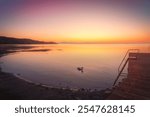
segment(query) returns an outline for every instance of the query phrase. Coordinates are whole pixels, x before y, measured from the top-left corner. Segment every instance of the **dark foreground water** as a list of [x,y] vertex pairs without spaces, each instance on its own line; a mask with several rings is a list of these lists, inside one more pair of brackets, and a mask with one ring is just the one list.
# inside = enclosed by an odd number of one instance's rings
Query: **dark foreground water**
[[[150,44],[96,44],[92,44],[88,45],[84,44],[58,44],[54,45],[29,45],[34,47],[34,48],[28,50],[7,55],[1,58],[0,59],[2,70],[6,72],[13,73],[27,80],[37,83],[39,83],[55,87],[61,87],[78,88],[103,89],[111,87],[117,75],[117,70],[120,63],[125,54],[128,49],[140,49],[141,52],[150,52]],[[79,69],[83,66],[83,72]],[[15,45],[18,46],[23,46],[21,45]]]

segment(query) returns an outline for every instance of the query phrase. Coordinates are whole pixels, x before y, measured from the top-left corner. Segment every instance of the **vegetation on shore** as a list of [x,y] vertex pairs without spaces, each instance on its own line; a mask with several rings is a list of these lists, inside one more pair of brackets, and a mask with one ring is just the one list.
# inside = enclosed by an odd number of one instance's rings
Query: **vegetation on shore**
[[11,37],[0,36],[0,44],[58,44],[55,42],[48,42],[40,41],[29,39],[22,39]]

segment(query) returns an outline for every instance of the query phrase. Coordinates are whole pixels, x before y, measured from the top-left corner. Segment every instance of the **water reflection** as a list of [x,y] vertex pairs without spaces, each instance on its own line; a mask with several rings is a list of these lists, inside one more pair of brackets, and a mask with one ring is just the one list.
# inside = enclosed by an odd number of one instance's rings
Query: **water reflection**
[[117,75],[117,70],[118,66],[124,55],[128,49],[135,49],[137,48],[144,52],[148,52],[149,46],[145,44],[135,45],[127,44],[129,45],[117,44],[93,44],[89,45],[83,44],[77,44],[73,45],[65,44],[67,45],[60,44],[55,45],[25,45],[23,49],[21,44],[21,46],[17,44],[16,48],[20,47],[20,51],[16,53],[2,57],[0,61],[3,62],[2,67],[3,71],[6,71],[12,73],[18,74],[22,77],[28,80],[39,83],[56,87],[63,87],[78,88],[101,89],[111,87],[113,82]]

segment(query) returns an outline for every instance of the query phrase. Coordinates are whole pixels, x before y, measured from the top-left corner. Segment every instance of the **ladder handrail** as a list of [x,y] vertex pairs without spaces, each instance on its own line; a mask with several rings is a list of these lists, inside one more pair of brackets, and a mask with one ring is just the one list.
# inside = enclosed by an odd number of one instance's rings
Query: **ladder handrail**
[[[122,73],[127,64],[128,63],[129,59],[136,59],[137,57],[128,57],[128,58],[126,58],[127,56],[131,51],[137,51],[136,53],[139,53],[140,50],[139,49],[129,49],[126,53],[123,59],[122,60],[118,68],[118,75],[113,84],[113,87],[116,83]],[[122,66],[122,64],[124,65]],[[123,67],[121,68],[121,66]],[[120,68],[122,69],[120,70]],[[137,54],[136,54],[137,55]],[[125,61],[125,62],[124,61]],[[124,64],[123,63],[124,63]]]
[[113,87],[115,85],[121,74],[129,60],[129,59],[128,57],[122,68],[120,72],[119,72],[117,77],[114,82]]
[[128,54],[132,51],[136,51],[136,53],[139,53],[139,49],[129,49],[126,53],[120,64],[118,68],[118,74],[120,71],[120,69]]

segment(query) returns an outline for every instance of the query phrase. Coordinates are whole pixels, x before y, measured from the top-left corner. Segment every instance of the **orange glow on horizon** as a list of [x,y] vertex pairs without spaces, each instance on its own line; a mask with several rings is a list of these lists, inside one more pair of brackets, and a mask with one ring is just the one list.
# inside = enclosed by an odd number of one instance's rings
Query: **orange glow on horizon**
[[65,4],[61,3],[45,2],[37,4],[29,4],[27,5],[23,4],[23,7],[18,7],[22,9],[16,10],[14,15],[9,15],[8,19],[5,23],[4,28],[1,29],[0,35],[16,37],[17,38],[28,38],[36,40],[45,41],[52,41],[60,43],[62,42],[71,43],[141,43],[150,42],[150,31],[149,20],[147,14],[143,14],[139,11],[141,8],[140,9],[131,7],[128,6],[124,7],[124,3],[121,3],[119,7],[117,3],[115,4],[102,3],[98,0],[96,5],[95,2],[84,2],[83,4],[74,2],[69,3]]
[[77,36],[77,37],[74,38],[73,36],[71,37],[59,37],[61,36],[49,37],[51,36],[47,37],[41,36],[42,37],[38,36],[32,36],[20,35],[22,36],[18,35],[14,34],[15,35],[9,35],[12,37],[23,38],[27,38],[40,41],[44,41],[48,42],[51,41],[59,43],[65,42],[68,43],[66,42],[71,43],[144,43],[149,42],[149,38],[148,36],[146,37],[145,35],[145,37],[141,35],[137,35],[137,37],[124,37],[126,36],[120,37],[106,37],[94,38],[94,35],[93,38],[91,37],[88,38],[82,37],[81,38]]

